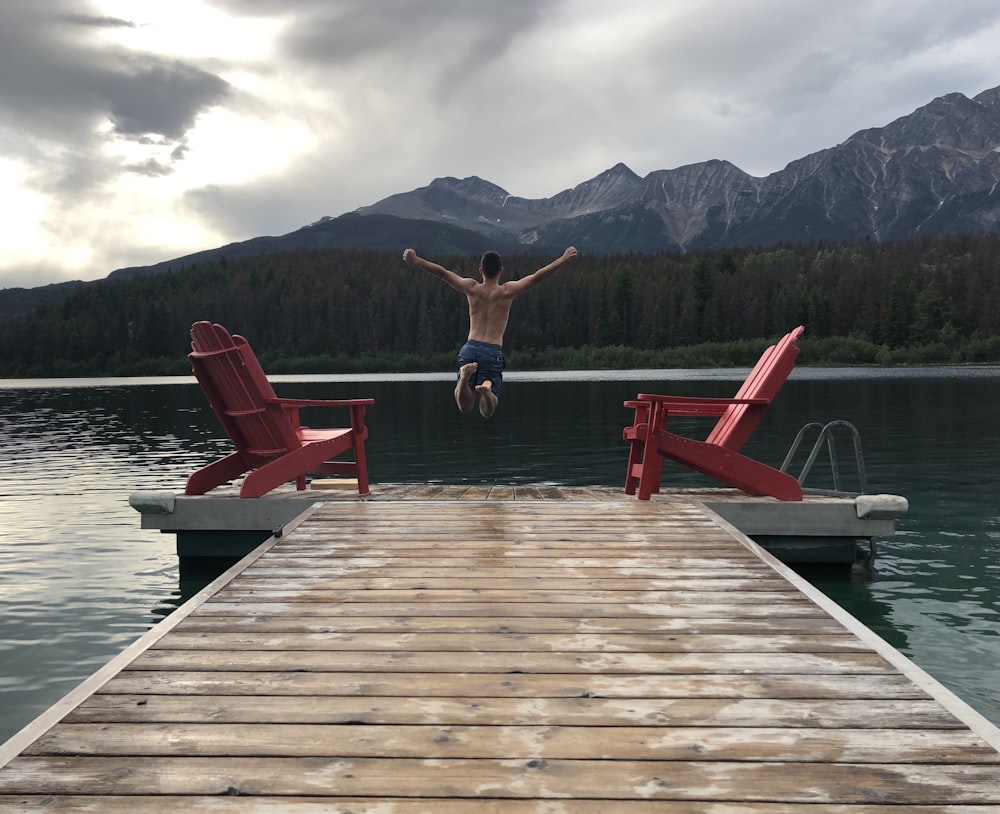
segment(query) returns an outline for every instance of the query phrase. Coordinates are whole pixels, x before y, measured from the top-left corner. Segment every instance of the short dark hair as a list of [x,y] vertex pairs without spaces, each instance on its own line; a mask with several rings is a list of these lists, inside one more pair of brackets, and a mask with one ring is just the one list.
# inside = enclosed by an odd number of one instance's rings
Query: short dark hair
[[481,260],[481,268],[485,276],[489,278],[497,277],[502,269],[502,262],[500,254],[492,250],[484,253]]

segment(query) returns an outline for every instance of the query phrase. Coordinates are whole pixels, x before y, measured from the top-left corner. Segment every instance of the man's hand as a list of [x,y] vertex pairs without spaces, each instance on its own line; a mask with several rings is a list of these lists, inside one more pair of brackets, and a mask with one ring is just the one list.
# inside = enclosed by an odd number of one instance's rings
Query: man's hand
[[403,253],[403,258],[404,262],[410,263],[414,263],[417,258],[417,254],[413,248],[406,248]]
[[564,252],[561,258],[561,260],[565,261],[576,257],[578,253],[575,247],[569,246]]

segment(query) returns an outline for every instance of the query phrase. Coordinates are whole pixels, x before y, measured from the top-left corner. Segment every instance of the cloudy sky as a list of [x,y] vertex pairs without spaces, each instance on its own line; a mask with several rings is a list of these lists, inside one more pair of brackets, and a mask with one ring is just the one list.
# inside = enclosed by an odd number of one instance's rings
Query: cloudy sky
[[946,92],[977,93],[1000,84],[1000,2],[982,0],[501,0],[0,0],[0,287],[34,286],[71,279],[97,279],[120,267],[147,264],[261,235],[283,234],[327,215],[336,216],[395,193],[423,186],[436,177],[478,175],[521,197],[549,197],[622,161],[640,175],[715,158],[727,159],[753,175],[766,175],[809,153],[837,144],[858,130],[885,124]]

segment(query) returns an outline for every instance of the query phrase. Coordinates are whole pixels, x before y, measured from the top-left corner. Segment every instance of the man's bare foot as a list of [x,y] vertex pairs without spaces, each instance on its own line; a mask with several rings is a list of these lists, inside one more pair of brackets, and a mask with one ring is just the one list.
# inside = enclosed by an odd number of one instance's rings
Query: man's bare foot
[[475,392],[470,388],[469,383],[471,376],[478,368],[478,363],[472,362],[464,365],[460,368],[458,381],[457,381],[454,393],[455,400],[458,407],[461,412],[466,413],[472,410],[475,402]]
[[479,408],[482,416],[487,418],[493,415],[498,405],[498,399],[492,390],[492,385],[491,381],[487,380],[474,388],[480,397],[479,402]]

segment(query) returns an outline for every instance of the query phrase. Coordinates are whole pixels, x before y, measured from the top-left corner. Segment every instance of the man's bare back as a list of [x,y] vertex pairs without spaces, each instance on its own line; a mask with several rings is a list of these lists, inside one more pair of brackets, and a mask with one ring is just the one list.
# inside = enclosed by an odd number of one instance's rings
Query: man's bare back
[[569,246],[559,258],[529,275],[517,280],[501,283],[503,268],[498,254],[491,252],[484,254],[480,269],[481,281],[465,277],[417,255],[414,249],[406,249],[403,254],[404,261],[418,266],[465,294],[468,302],[470,323],[468,338],[470,343],[478,343],[496,347],[498,356],[491,378],[476,377],[480,363],[474,361],[461,364],[455,392],[455,398],[460,410],[465,413],[472,409],[476,394],[480,395],[480,411],[486,418],[496,410],[503,367],[502,345],[513,299],[529,290],[552,274],[563,264],[577,255],[576,249]]
[[498,284],[496,279],[477,283],[465,292],[468,299],[470,324],[468,338],[493,344],[502,345],[513,297],[509,289],[509,284]]

